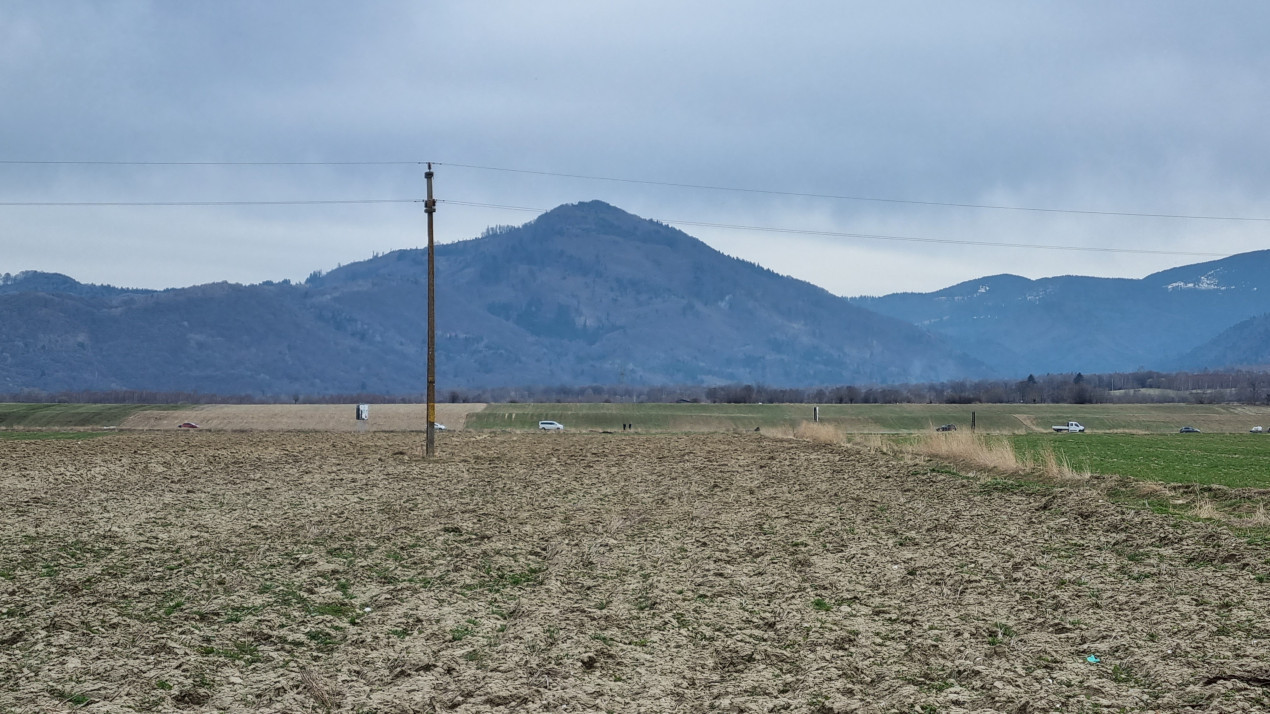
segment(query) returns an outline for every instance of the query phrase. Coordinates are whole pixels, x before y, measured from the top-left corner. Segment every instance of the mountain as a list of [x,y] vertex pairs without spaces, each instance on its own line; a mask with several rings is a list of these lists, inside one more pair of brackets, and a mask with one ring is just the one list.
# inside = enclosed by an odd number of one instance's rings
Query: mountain
[[[970,281],[931,293],[901,293],[879,297],[851,298],[853,304],[912,323],[948,339],[957,349],[980,358],[1001,374],[1128,371],[1143,367],[1161,369],[1196,363],[1186,355],[1237,323],[1270,310],[1270,251],[1258,251],[1159,272],[1138,280],[1065,276],[1034,280],[1012,275],[998,275]],[[1241,363],[1236,357],[1210,352],[1208,365],[1214,368]]]
[[[814,286],[722,254],[685,233],[596,201],[559,207],[522,226],[488,231],[482,238],[437,246],[438,385],[439,389],[511,385],[767,383],[773,386],[942,380],[985,374],[987,368],[921,328],[866,310]],[[63,275],[24,273],[0,289],[0,390],[146,389],[263,394],[372,392],[417,394],[425,388],[426,252],[402,250],[312,276],[302,286],[283,282],[246,286],[223,283],[160,291],[136,291],[80,284]]]
[[0,295],[24,292],[37,292],[69,294],[84,297],[102,297],[119,295],[127,293],[150,293],[155,291],[121,288],[105,285],[83,284],[63,274],[34,271],[24,271],[14,275],[6,273],[0,276]]
[[1213,339],[1189,352],[1179,360],[1177,365],[1179,369],[1201,370],[1210,369],[1215,366],[1228,367],[1265,368],[1270,365],[1270,312],[1241,322],[1225,330]]

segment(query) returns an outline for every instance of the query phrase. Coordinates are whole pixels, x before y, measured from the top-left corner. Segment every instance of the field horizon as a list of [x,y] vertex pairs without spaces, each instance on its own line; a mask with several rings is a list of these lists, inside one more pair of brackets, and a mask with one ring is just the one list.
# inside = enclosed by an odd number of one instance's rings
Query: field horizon
[[[1051,433],[1050,426],[1078,420],[1092,432],[1157,434],[1177,432],[1182,426],[1194,426],[1206,433],[1246,433],[1254,426],[1270,427],[1270,406],[1233,404],[853,404],[778,404],[642,403],[437,403],[437,422],[451,429],[534,430],[539,420],[550,419],[565,423],[567,429],[623,431],[623,424],[631,424],[635,432],[723,432],[759,429],[792,429],[813,419],[818,408],[820,421],[847,433],[919,433],[949,422],[961,429],[975,428],[983,433],[1011,434]],[[354,417],[354,405],[271,404],[267,405],[152,405],[0,403],[0,429],[106,428],[152,430],[176,428],[181,422],[192,421],[207,429],[282,431],[326,430],[423,431],[426,425],[426,404],[371,404],[370,420],[360,426]]]

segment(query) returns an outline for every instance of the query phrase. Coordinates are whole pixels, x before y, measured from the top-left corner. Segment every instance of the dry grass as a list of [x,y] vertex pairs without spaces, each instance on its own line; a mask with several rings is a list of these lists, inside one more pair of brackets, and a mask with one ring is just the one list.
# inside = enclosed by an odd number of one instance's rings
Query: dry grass
[[885,437],[884,435],[873,433],[867,433],[863,434],[853,434],[848,437],[849,442],[866,449],[886,455],[892,455],[902,450],[893,439]]
[[1007,439],[1000,436],[976,434],[972,432],[932,432],[926,434],[917,442],[909,447],[912,452],[962,465],[1004,474],[1033,474],[1053,483],[1072,484],[1088,484],[1094,475],[1089,469],[1078,469],[1073,467],[1066,457],[1047,447],[1033,457],[1019,456]]
[[1255,512],[1250,516],[1239,521],[1239,525],[1246,527],[1259,528],[1270,527],[1270,513],[1267,512],[1265,503],[1259,503]]
[[965,465],[970,465],[1004,473],[1018,473],[1028,470],[1028,464],[1020,460],[1008,441],[1003,438],[975,434],[971,432],[932,432],[925,435],[910,448],[917,453]]
[[1146,481],[1140,481],[1135,483],[1133,491],[1138,496],[1146,498],[1167,498],[1172,496],[1172,492],[1162,484],[1158,482]]
[[796,426],[793,433],[795,438],[826,444],[839,444],[845,441],[844,433],[837,427],[821,422],[810,422],[804,421]]
[[1190,513],[1193,516],[1204,519],[1219,519],[1223,517],[1222,513],[1210,499],[1204,498],[1199,498],[1196,502]]

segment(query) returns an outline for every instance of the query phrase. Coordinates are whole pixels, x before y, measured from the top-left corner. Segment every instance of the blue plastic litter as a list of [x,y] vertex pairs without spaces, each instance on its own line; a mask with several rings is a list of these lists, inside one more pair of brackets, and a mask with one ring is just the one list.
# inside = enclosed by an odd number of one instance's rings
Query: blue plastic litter
[[1091,654],[1086,658],[1087,662],[1092,663],[1099,663],[1100,659],[1095,655]]

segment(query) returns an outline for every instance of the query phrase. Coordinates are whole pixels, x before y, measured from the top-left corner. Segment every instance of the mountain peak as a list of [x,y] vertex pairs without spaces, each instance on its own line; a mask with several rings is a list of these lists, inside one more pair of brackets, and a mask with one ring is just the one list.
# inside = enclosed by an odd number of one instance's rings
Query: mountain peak
[[120,288],[108,285],[85,284],[61,273],[28,270],[11,275],[7,273],[0,277],[0,294],[24,292],[39,293],[57,293],[81,296],[105,296],[123,293],[148,293],[154,291]]

